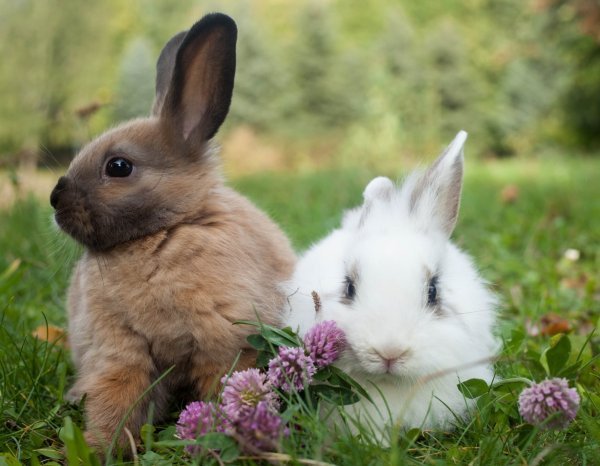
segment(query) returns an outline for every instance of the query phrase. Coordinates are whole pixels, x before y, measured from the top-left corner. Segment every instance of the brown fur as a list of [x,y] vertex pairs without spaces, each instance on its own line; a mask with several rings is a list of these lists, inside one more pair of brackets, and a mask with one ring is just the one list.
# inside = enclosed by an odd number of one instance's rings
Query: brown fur
[[[100,136],[80,152],[51,195],[59,225],[87,248],[75,269],[68,296],[70,342],[79,377],[69,395],[74,399],[86,394],[87,439],[99,446],[108,444],[119,422],[151,383],[173,365],[175,369],[134,408],[125,425],[135,436],[146,419],[150,400],[155,404],[155,420],[163,417],[170,396],[189,387],[188,397],[197,398],[208,396],[239,355],[238,368],[252,366],[255,355],[245,340],[252,328],[233,324],[236,320],[257,320],[278,325],[284,298],[276,285],[291,274],[295,259],[288,240],[272,221],[250,202],[223,184],[211,145],[205,137],[224,120],[223,110],[192,112],[206,94],[228,96],[226,91],[212,92],[226,80],[217,79],[223,59],[211,62],[211,41],[222,41],[230,24],[217,17],[217,33],[213,35],[210,21],[190,40],[197,24],[183,40],[185,62],[165,58],[166,63],[175,63],[175,71],[160,80],[161,66],[159,61],[159,82],[173,75],[170,89],[159,89],[153,117],[127,123]],[[111,178],[104,171],[108,159],[124,156],[136,167],[129,177]],[[190,103],[176,97],[191,94],[185,89],[198,79],[206,79]],[[175,108],[184,110],[180,117],[174,118]],[[221,43],[214,53],[225,54]],[[201,67],[217,67],[209,73]],[[199,56],[193,55],[199,41]],[[188,61],[195,70],[187,72]]]

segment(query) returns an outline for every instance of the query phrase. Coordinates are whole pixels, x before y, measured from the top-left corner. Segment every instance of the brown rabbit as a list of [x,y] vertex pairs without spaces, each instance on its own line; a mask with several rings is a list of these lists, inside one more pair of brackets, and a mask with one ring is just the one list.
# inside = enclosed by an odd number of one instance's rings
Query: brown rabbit
[[[241,352],[239,366],[251,366],[255,356],[244,339],[252,328],[232,324],[239,319],[256,320],[256,313],[264,323],[279,324],[283,297],[276,284],[290,276],[296,259],[287,239],[272,221],[241,195],[224,186],[210,141],[224,121],[230,105],[235,73],[236,24],[223,14],[209,14],[187,31],[174,36],[162,51],[157,64],[156,96],[151,117],[128,122],[103,134],[80,151],[54,189],[50,199],[58,226],[87,248],[74,271],[68,297],[70,341],[78,378],[69,395],[75,400],[86,394],[87,439],[96,446],[107,445],[127,412],[160,375],[173,365],[175,369],[134,407],[124,426],[136,435],[146,419],[150,401],[155,404],[155,419],[160,419],[172,394],[183,390],[195,397],[206,397]],[[118,442],[125,442],[122,432]]]

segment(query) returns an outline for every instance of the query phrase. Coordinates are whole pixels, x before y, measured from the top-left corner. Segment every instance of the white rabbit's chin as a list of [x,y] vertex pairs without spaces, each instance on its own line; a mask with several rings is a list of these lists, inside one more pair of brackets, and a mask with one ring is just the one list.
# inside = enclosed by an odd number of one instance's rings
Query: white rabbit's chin
[[346,371],[349,375],[357,380],[364,388],[368,390],[374,386],[384,385],[393,386],[411,386],[418,377],[412,376],[406,370],[394,368],[390,371],[382,367],[377,370],[371,367],[367,368],[362,366],[353,368],[355,370],[350,371],[345,367],[340,366],[340,369]]

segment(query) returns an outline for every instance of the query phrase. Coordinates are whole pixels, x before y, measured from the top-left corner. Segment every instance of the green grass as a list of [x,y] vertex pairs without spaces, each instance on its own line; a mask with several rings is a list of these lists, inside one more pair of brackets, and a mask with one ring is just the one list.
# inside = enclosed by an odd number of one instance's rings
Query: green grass
[[[295,432],[284,443],[284,451],[298,458],[313,458],[337,464],[569,464],[597,464],[600,447],[600,388],[598,360],[592,360],[600,351],[600,339],[597,333],[600,297],[600,160],[558,158],[488,163],[467,162],[467,174],[459,224],[454,236],[456,242],[474,256],[478,265],[502,299],[498,332],[507,341],[497,368],[502,377],[522,376],[540,381],[545,375],[543,352],[558,340],[547,336],[530,336],[525,330],[527,323],[539,324],[542,316],[552,312],[566,318],[570,324],[568,361],[553,371],[569,378],[582,396],[582,407],[576,420],[566,431],[540,431],[522,422],[516,410],[516,398],[524,385],[511,384],[490,391],[479,398],[479,410],[470,424],[462,424],[453,432],[410,432],[399,435],[399,442],[389,450],[341,432],[334,436],[314,414],[298,414],[303,431]],[[51,211],[47,203],[25,198],[8,211],[0,211],[0,464],[64,462],[65,444],[70,455],[82,446],[78,429],[83,427],[81,409],[62,400],[64,391],[74,379],[67,349],[36,340],[30,334],[36,327],[47,324],[65,326],[64,297],[71,268],[80,249],[54,229],[50,221]],[[235,180],[232,184],[253,199],[282,225],[299,251],[337,225],[343,209],[359,203],[364,185],[374,174],[357,170],[299,174],[268,174]],[[148,450],[139,459],[145,464],[180,461],[182,448],[152,443],[170,436],[173,429],[159,430],[146,438]],[[500,191],[508,184],[516,184],[521,192],[513,204],[502,202]],[[571,247],[580,251],[582,257],[574,263],[562,256]],[[563,342],[558,345],[562,356],[568,356]],[[596,334],[586,339],[595,328]]]

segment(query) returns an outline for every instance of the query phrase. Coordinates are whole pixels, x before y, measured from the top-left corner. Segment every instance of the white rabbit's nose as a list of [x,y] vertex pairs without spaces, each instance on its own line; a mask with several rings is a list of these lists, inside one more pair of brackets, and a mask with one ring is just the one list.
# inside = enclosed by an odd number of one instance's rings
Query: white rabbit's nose
[[408,349],[396,347],[395,348],[387,347],[385,348],[373,348],[373,352],[380,358],[383,363],[386,372],[391,372],[394,366],[399,363],[401,364],[408,357],[409,351]]

